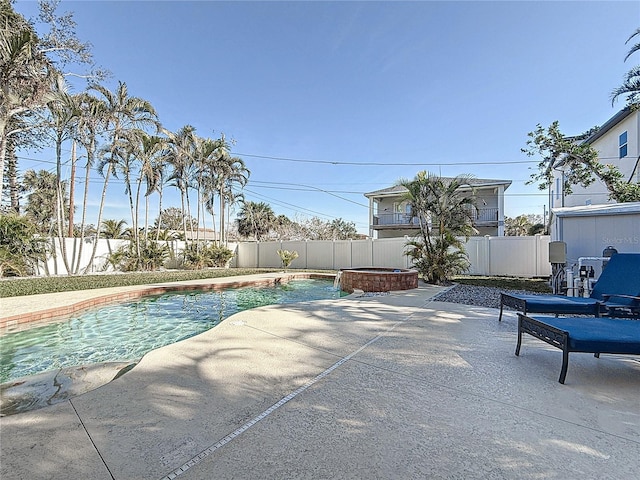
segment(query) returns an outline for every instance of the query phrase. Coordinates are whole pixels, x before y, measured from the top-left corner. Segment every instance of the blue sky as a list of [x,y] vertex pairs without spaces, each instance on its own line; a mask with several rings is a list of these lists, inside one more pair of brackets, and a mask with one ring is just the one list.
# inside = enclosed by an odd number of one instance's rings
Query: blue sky
[[[620,101],[612,107],[609,96],[636,59],[623,61],[629,46],[624,42],[640,24],[640,2],[481,2],[291,2],[61,1],[58,12],[73,11],[79,38],[92,43],[95,61],[114,75],[105,84],[112,89],[118,80],[126,82],[131,94],[152,102],[166,128],[174,131],[190,123],[200,136],[216,138],[221,132],[236,141],[232,152],[243,159],[252,173],[244,194],[248,200],[269,202],[275,212],[293,219],[317,216],[326,220],[337,218],[355,222],[360,233],[368,233],[367,199],[362,194],[392,185],[400,178],[410,178],[423,169],[446,176],[468,173],[477,177],[513,180],[505,198],[506,215],[541,214],[548,198],[533,185],[525,185],[537,162],[520,152],[538,122],[546,126],[557,119],[565,134],[576,134],[603,123],[625,105]],[[121,184],[111,186],[105,218],[129,218]],[[35,16],[38,3],[19,0],[14,8],[27,17]],[[45,163],[22,160],[19,168],[51,168]],[[23,155],[36,160],[51,160],[45,152],[30,152]],[[98,204],[99,184],[95,185],[91,208]]]

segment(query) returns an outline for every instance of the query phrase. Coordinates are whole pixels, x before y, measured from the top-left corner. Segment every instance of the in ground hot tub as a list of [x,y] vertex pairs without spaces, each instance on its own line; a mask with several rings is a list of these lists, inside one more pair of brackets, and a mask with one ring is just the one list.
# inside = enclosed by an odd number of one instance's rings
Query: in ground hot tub
[[415,270],[371,267],[363,268],[341,269],[339,274],[341,278],[339,282],[342,290],[351,293],[356,289],[368,292],[384,292],[413,289],[418,287],[418,272]]

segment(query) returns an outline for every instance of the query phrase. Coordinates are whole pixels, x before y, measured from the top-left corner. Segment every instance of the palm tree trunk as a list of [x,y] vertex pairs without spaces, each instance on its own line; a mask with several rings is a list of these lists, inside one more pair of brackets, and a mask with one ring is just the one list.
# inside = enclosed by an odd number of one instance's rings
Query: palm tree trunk
[[106,195],[107,188],[110,174],[111,170],[109,165],[105,174],[105,177],[99,209],[96,227],[96,234],[91,256],[87,266],[84,271],[85,274],[88,273],[93,265],[93,261],[94,261],[100,236],[102,217]]
[[189,219],[190,219],[189,224],[189,229],[191,233],[191,238],[193,243],[194,236],[193,223],[191,220],[190,209],[190,201],[188,192],[187,188],[186,195],[186,212]]
[[134,204],[133,195],[130,178],[128,171],[125,173],[125,177],[126,189],[127,189],[130,208],[130,212],[132,221],[132,230],[133,240],[136,247],[136,252],[138,260],[140,259],[140,251],[138,235],[138,231]]
[[159,190],[159,197],[158,206],[159,210],[158,217],[158,223],[156,227],[156,242],[160,241],[159,240],[160,232],[160,227],[162,223],[162,205],[163,191],[163,187],[162,183],[160,183]]
[[66,245],[64,237],[64,197],[62,188],[61,169],[61,154],[62,140],[59,136],[56,142],[56,218],[58,238],[60,243],[60,249],[64,267],[68,275],[71,271],[66,254]]
[[6,131],[6,122],[0,119],[0,198],[2,198],[2,193],[4,182],[4,178],[5,160],[7,152],[7,137],[5,133]]
[[69,199],[69,214],[68,237],[74,237],[74,227],[73,223],[74,213],[74,200],[75,184],[76,162],[76,142],[74,141],[72,142],[71,163],[70,188]]
[[9,145],[7,151],[6,165],[7,167],[8,179],[10,194],[10,200],[11,210],[18,214],[20,213],[19,196],[19,186],[17,178],[17,159],[13,145]]
[[225,207],[224,192],[222,188],[220,191],[220,246],[226,244],[225,237],[225,221],[224,223]]
[[[83,206],[81,219],[80,240],[80,244],[78,252],[78,261],[75,268],[74,274],[79,274],[80,263],[82,256],[85,234],[87,202],[89,189],[90,167],[93,162],[93,146],[86,147],[87,159],[85,177],[84,181]],[[92,140],[91,145],[95,142]]]
[[148,223],[149,203],[149,195],[145,195],[145,211],[144,232],[144,236],[145,244],[148,240]]
[[[142,176],[137,180],[137,185],[135,203],[135,215],[136,237],[135,235],[137,252],[139,259],[140,257],[140,244],[138,230],[139,217],[140,197],[141,188],[142,180]],[[145,238],[146,236],[146,226],[145,228]]]
[[185,206],[185,196],[183,191],[181,189],[181,207],[182,213],[183,233],[185,242],[185,246],[186,244],[187,231],[186,220],[187,212]]
[[196,238],[196,244],[199,245],[200,237],[200,215],[201,207],[200,209],[201,201],[201,196],[200,187],[198,186],[196,190],[197,196],[197,212],[196,219],[197,223]]

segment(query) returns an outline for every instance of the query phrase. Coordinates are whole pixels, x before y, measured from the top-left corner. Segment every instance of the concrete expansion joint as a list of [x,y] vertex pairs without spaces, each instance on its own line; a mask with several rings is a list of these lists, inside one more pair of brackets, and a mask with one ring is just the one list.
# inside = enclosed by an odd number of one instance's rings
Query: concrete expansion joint
[[92,446],[109,475],[112,480],[115,480],[115,477],[109,468],[109,467],[90,434],[87,428],[77,410],[71,399],[68,400],[68,401],[80,423]]
[[[173,480],[193,466],[199,463],[204,459],[262,420],[319,381],[330,374],[339,367],[393,330],[399,325],[407,320],[402,320],[397,322],[383,332],[379,334],[351,353],[343,357],[331,366],[297,389],[284,397],[261,413],[245,423],[240,427],[220,440],[200,452],[188,461],[176,469],[161,478],[161,480]],[[249,327],[263,332],[263,330],[251,326]],[[287,338],[273,335],[280,338]],[[265,332],[272,335],[270,332]]]

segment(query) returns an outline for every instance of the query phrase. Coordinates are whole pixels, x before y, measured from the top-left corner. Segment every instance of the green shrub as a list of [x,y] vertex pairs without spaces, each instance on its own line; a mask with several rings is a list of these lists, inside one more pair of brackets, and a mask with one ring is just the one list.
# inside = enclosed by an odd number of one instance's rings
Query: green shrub
[[278,250],[277,252],[282,262],[283,268],[286,272],[286,270],[295,259],[299,256],[297,252],[298,251]]
[[277,269],[230,269],[183,270],[156,272],[134,272],[118,274],[108,274],[73,276],[47,277],[13,278],[0,281],[0,298],[48,293],[115,287],[141,285],[193,280],[228,277],[262,273],[275,272]]
[[47,247],[46,239],[36,235],[35,225],[26,218],[16,215],[0,215],[0,277],[9,276],[22,276],[32,274],[37,263],[46,259]]
[[138,255],[135,242],[132,241],[128,244],[121,247],[109,255],[107,259],[108,264],[112,265],[115,270],[126,272],[133,271],[153,271],[163,266],[165,261],[169,258],[169,247],[158,242],[150,241],[140,241],[140,254]]
[[219,246],[215,244],[194,243],[188,245],[183,252],[184,256],[184,267],[190,269],[200,269],[208,267],[225,267],[230,259],[233,257],[233,252],[224,246]]

